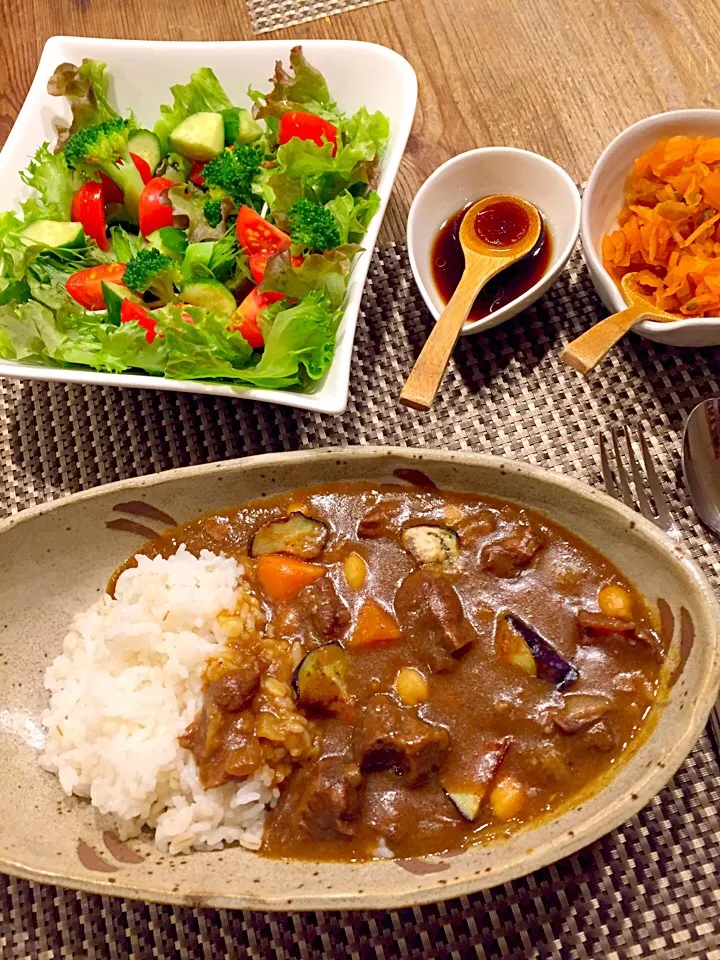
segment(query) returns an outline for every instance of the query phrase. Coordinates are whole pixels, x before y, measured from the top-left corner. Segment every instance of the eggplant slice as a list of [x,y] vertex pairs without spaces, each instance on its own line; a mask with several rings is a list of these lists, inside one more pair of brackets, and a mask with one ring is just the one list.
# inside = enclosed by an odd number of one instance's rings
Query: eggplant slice
[[511,744],[511,738],[505,737],[502,741],[498,742],[480,758],[474,776],[469,780],[463,780],[462,784],[452,784],[448,782],[442,782],[442,789],[463,818],[469,822],[476,820],[485,799]]
[[347,674],[349,667],[349,657],[340,644],[332,642],[318,647],[308,653],[300,662],[293,673],[291,684],[296,696],[298,703],[330,710],[335,706],[350,701],[346,685]]
[[458,536],[456,532],[445,527],[434,525],[418,525],[405,528],[402,532],[401,538],[403,547],[421,564],[435,564],[454,561],[459,555]]
[[538,677],[551,682],[555,684],[558,690],[563,690],[575,682],[579,677],[579,673],[576,667],[561,656],[550,643],[525,622],[515,615],[509,613],[505,615],[508,622],[522,637],[528,646],[536,663]]
[[292,512],[288,518],[268,522],[257,530],[252,541],[250,553],[252,558],[275,553],[285,553],[307,560],[314,559],[322,553],[328,534],[327,526],[320,521],[310,518],[299,512]]
[[554,715],[554,722],[561,731],[566,734],[573,734],[588,728],[604,718],[611,709],[612,703],[608,697],[600,695],[576,693],[565,696],[563,708]]

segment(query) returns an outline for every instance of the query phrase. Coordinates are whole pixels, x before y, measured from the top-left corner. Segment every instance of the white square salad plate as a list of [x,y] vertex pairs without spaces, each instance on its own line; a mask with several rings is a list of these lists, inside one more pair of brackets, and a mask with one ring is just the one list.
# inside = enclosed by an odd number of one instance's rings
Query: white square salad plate
[[65,369],[0,360],[0,375],[32,379],[187,392],[269,402],[331,414],[345,411],[349,390],[354,333],[365,280],[376,239],[411,128],[417,100],[417,78],[411,65],[395,51],[379,45],[349,40],[278,40],[223,42],[177,42],[121,40],[55,36],[46,42],[32,86],[0,155],[0,209],[16,209],[29,193],[19,175],[42,142],[55,142],[55,119],[71,117],[64,101],[47,93],[47,82],[56,67],[63,62],[80,63],[84,57],[106,61],[110,78],[110,100],[122,113],[132,110],[140,123],[151,127],[159,115],[160,104],[172,102],[171,85],[187,82],[192,72],[203,66],[211,66],[234,103],[249,107],[248,86],[268,90],[276,59],[287,64],[291,47],[300,43],[309,61],[325,75],[332,96],[342,110],[350,114],[364,105],[370,112],[381,110],[390,119],[391,135],[382,161],[377,188],[382,203],[363,240],[364,252],[357,258],[349,282],[342,320],[338,329],[334,359],[326,376],[312,392],[268,390],[201,381],[182,381],[140,374],[112,374],[80,369]]

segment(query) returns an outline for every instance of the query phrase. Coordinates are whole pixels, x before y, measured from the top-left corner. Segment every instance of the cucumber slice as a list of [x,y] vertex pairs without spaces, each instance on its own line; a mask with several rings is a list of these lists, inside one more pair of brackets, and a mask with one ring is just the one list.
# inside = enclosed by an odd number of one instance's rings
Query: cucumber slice
[[125,299],[129,299],[136,303],[142,303],[141,299],[131,292],[128,288],[123,285],[108,281],[102,281],[101,286],[103,297],[108,315],[108,321],[117,326],[121,324],[121,312],[122,304]]
[[184,231],[175,227],[162,227],[148,235],[147,241],[150,245],[155,247],[163,254],[176,260],[181,261],[188,246],[187,238]]
[[[209,271],[209,265],[216,242],[217,241],[206,241],[189,244],[186,250],[181,270],[185,281],[192,281],[195,270],[195,267],[205,268]],[[198,271],[202,274],[204,270]]]
[[253,143],[262,136],[263,130],[246,108],[229,108],[222,111],[224,126],[225,141],[226,145]]
[[128,139],[128,151],[139,156],[146,161],[154,174],[159,164],[162,156],[162,152],[160,142],[157,136],[151,131],[144,129],[140,129],[134,133]]
[[37,220],[26,227],[21,234],[23,238],[35,244],[40,244],[54,248],[76,248],[84,246],[86,241],[83,229],[79,223],[48,220]]
[[208,161],[216,156],[225,148],[225,138],[223,116],[219,113],[202,112],[190,115],[173,130],[169,139],[171,148],[180,154],[192,160],[203,161]]
[[192,165],[190,160],[176,152],[173,152],[165,157],[156,174],[178,183],[184,183],[187,181]]
[[199,307],[223,317],[230,317],[234,312],[237,306],[234,296],[223,284],[213,280],[203,280],[185,284],[180,295],[183,302]]

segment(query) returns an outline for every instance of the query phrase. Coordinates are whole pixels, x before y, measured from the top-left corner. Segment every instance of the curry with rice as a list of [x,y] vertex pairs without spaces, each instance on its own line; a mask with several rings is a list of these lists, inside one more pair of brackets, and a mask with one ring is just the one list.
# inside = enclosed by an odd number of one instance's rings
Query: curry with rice
[[241,560],[266,621],[262,633],[250,640],[240,629],[233,639],[233,610],[226,614],[227,647],[205,667],[203,707],[180,741],[193,755],[205,789],[248,777],[263,763],[275,769],[279,798],[266,823],[261,853],[273,857],[349,861],[384,856],[406,858],[459,849],[500,836],[561,807],[607,773],[628,748],[652,708],[665,651],[643,597],[608,560],[560,525],[513,502],[426,487],[352,482],[307,488],[199,517],[146,543],[143,554],[171,556],[182,543],[194,554],[206,549]]

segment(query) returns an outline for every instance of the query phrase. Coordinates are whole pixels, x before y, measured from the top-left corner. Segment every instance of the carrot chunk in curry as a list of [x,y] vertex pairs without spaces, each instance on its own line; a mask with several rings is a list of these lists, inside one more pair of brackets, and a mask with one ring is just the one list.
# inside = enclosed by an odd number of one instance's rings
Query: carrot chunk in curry
[[[643,597],[610,562],[563,527],[516,504],[487,497],[398,484],[336,483],[271,498],[205,516],[166,532],[143,547],[145,553],[171,555],[182,544],[197,554],[204,549],[236,557],[243,565],[266,626],[259,634],[243,635],[240,611],[227,611],[227,648],[205,665],[202,708],[179,742],[194,755],[202,784],[213,788],[266,770],[279,801],[268,813],[261,852],[271,857],[353,860],[382,855],[414,857],[489,841],[549,813],[599,782],[631,751],[655,698],[664,650]],[[720,162],[720,140],[716,157],[708,143],[693,145],[695,163]],[[682,176],[685,155],[678,144],[672,147],[673,178]]]

